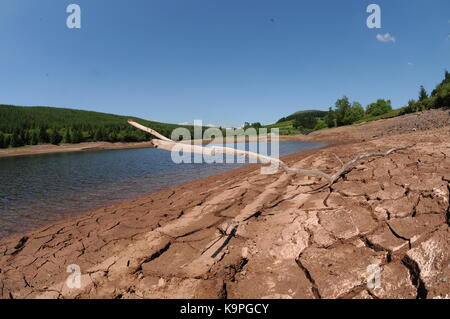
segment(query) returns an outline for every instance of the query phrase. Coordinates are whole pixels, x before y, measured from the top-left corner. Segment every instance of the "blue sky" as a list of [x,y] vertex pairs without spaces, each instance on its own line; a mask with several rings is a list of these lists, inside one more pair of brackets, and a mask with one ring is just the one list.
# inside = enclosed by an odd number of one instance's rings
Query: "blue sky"
[[[44,105],[75,108],[135,116],[165,122],[181,123],[201,119],[206,124],[237,126],[245,121],[271,123],[295,111],[314,108],[325,110],[344,94],[365,105],[379,98],[390,98],[396,107],[404,106],[410,98],[416,97],[420,84],[430,90],[442,79],[444,70],[450,68],[450,1],[446,0],[344,0],[340,1],[260,0],[94,0],[1,0],[0,5],[0,103],[22,105]],[[66,7],[71,3],[79,4],[82,10],[81,29],[68,29],[66,25]],[[380,4],[382,12],[382,29],[368,29],[366,7],[372,3]],[[376,37],[388,33],[394,37],[396,41],[380,42]]]

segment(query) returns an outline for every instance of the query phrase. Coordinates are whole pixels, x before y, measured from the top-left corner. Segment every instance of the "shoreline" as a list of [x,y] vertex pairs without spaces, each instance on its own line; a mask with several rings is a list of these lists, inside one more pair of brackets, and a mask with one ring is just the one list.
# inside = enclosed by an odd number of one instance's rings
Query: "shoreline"
[[[31,145],[14,148],[0,149],[0,158],[37,155],[62,153],[95,151],[104,150],[119,150],[128,149],[151,148],[155,148],[150,141],[146,142],[118,142],[114,143],[108,142],[85,142],[77,144],[64,144],[58,145],[46,144],[29,146]],[[296,141],[301,142],[310,142],[302,135],[295,135],[291,136],[280,136],[279,139],[280,142]],[[203,145],[211,144],[211,140],[206,140],[202,141]],[[238,138],[236,142],[243,142],[242,138]],[[255,140],[251,138],[244,141],[249,142]]]
[[131,149],[146,148],[154,148],[150,142],[132,142],[128,143],[122,142],[115,143],[105,142],[85,142],[78,144],[64,144],[58,145],[46,144],[30,146],[25,146],[14,148],[0,149],[0,158],[22,156],[38,155],[47,154],[64,153],[86,151],[111,150]]
[[[410,148],[383,158],[363,160],[331,188],[315,194],[306,193],[321,183],[319,178],[284,174],[261,175],[256,171],[261,164],[252,164],[220,174],[193,181],[73,217],[0,240],[0,278],[4,283],[0,298],[215,298],[315,298],[314,291],[319,291],[322,298],[416,298],[422,291],[410,280],[412,271],[402,260],[410,260],[420,269],[433,269],[432,275],[421,278],[430,298],[450,296],[450,284],[439,279],[447,276],[450,247],[448,226],[450,154],[449,150],[450,120],[448,112],[432,112],[419,115],[414,123],[407,117],[372,122],[358,127],[346,127],[316,132],[303,141],[330,141],[322,148],[281,157],[289,166],[334,171],[339,165],[334,154],[347,161],[362,153],[381,151],[408,144],[415,144]],[[389,284],[380,290],[367,291],[362,281],[368,265],[374,263],[382,267],[384,280]],[[217,242],[218,229],[237,220],[242,222],[226,248],[213,258],[213,254],[223,242]],[[67,275],[65,269],[68,264],[79,264],[83,274],[81,290],[69,290],[64,284]],[[433,246],[432,257],[425,248]]]

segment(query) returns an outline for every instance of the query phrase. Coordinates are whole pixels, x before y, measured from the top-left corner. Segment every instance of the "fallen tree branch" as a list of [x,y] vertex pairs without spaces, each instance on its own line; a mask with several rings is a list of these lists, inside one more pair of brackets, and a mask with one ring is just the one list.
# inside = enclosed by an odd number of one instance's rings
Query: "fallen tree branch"
[[319,170],[314,170],[299,168],[292,168],[279,159],[247,151],[239,150],[232,148],[218,146],[204,147],[202,146],[176,142],[162,135],[154,130],[137,123],[132,120],[128,120],[128,123],[137,128],[158,137],[160,139],[152,139],[151,142],[155,147],[171,151],[175,148],[178,151],[193,153],[199,153],[210,156],[213,156],[217,154],[228,154],[258,159],[263,163],[274,163],[280,166],[287,174],[299,174],[313,176],[318,176],[325,179],[329,182],[316,190],[313,190],[313,192],[322,190],[332,185],[353,165],[357,162],[365,158],[372,157],[382,157],[387,156],[397,151],[412,147],[413,145],[395,148],[393,148],[384,153],[370,153],[362,154],[349,161],[344,163],[335,155],[341,163],[341,168],[333,174],[328,174]]
[[150,128],[144,126],[132,120],[128,120],[128,123],[137,128],[141,130],[151,134],[157,137],[162,140],[169,141],[173,141],[168,138],[164,136],[156,131]]
[[341,169],[331,176],[330,184],[331,183],[333,183],[343,174],[354,164],[359,161],[365,158],[372,157],[382,157],[387,156],[391,154],[400,150],[403,150],[411,147],[414,145],[408,145],[408,146],[393,148],[384,153],[368,153],[360,155],[342,165]]

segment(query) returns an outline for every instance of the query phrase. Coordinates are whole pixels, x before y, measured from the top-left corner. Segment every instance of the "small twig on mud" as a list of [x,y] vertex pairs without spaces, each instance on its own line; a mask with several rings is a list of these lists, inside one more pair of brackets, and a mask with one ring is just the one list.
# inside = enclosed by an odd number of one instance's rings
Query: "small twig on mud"
[[211,256],[211,258],[215,258],[227,245],[231,239],[233,237],[236,235],[238,226],[235,226],[232,230],[228,235],[227,237],[223,243]]
[[341,157],[338,157],[334,152],[333,154],[340,163],[342,167],[344,165],[343,161],[339,158]]

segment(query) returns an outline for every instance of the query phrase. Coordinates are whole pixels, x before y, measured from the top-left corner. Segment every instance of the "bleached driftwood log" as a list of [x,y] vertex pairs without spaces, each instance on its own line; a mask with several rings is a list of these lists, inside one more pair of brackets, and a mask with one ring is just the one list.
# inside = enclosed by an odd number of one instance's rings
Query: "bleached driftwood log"
[[342,166],[333,174],[328,174],[322,171],[299,168],[292,168],[279,159],[248,151],[239,150],[232,148],[218,146],[204,147],[202,146],[176,142],[166,137],[154,130],[137,123],[132,120],[128,120],[128,123],[137,128],[158,137],[158,139],[152,139],[151,142],[155,147],[171,151],[175,146],[177,151],[180,151],[194,153],[199,153],[211,156],[222,153],[259,159],[263,163],[275,163],[285,171],[290,174],[298,174],[321,177],[327,180],[327,184],[320,188],[321,189],[331,186],[335,182],[353,165],[357,162],[365,158],[372,157],[380,157],[387,156],[397,151],[411,147],[411,145],[401,147],[393,148],[384,153],[370,153],[362,154],[349,161],[344,164],[336,155]]

